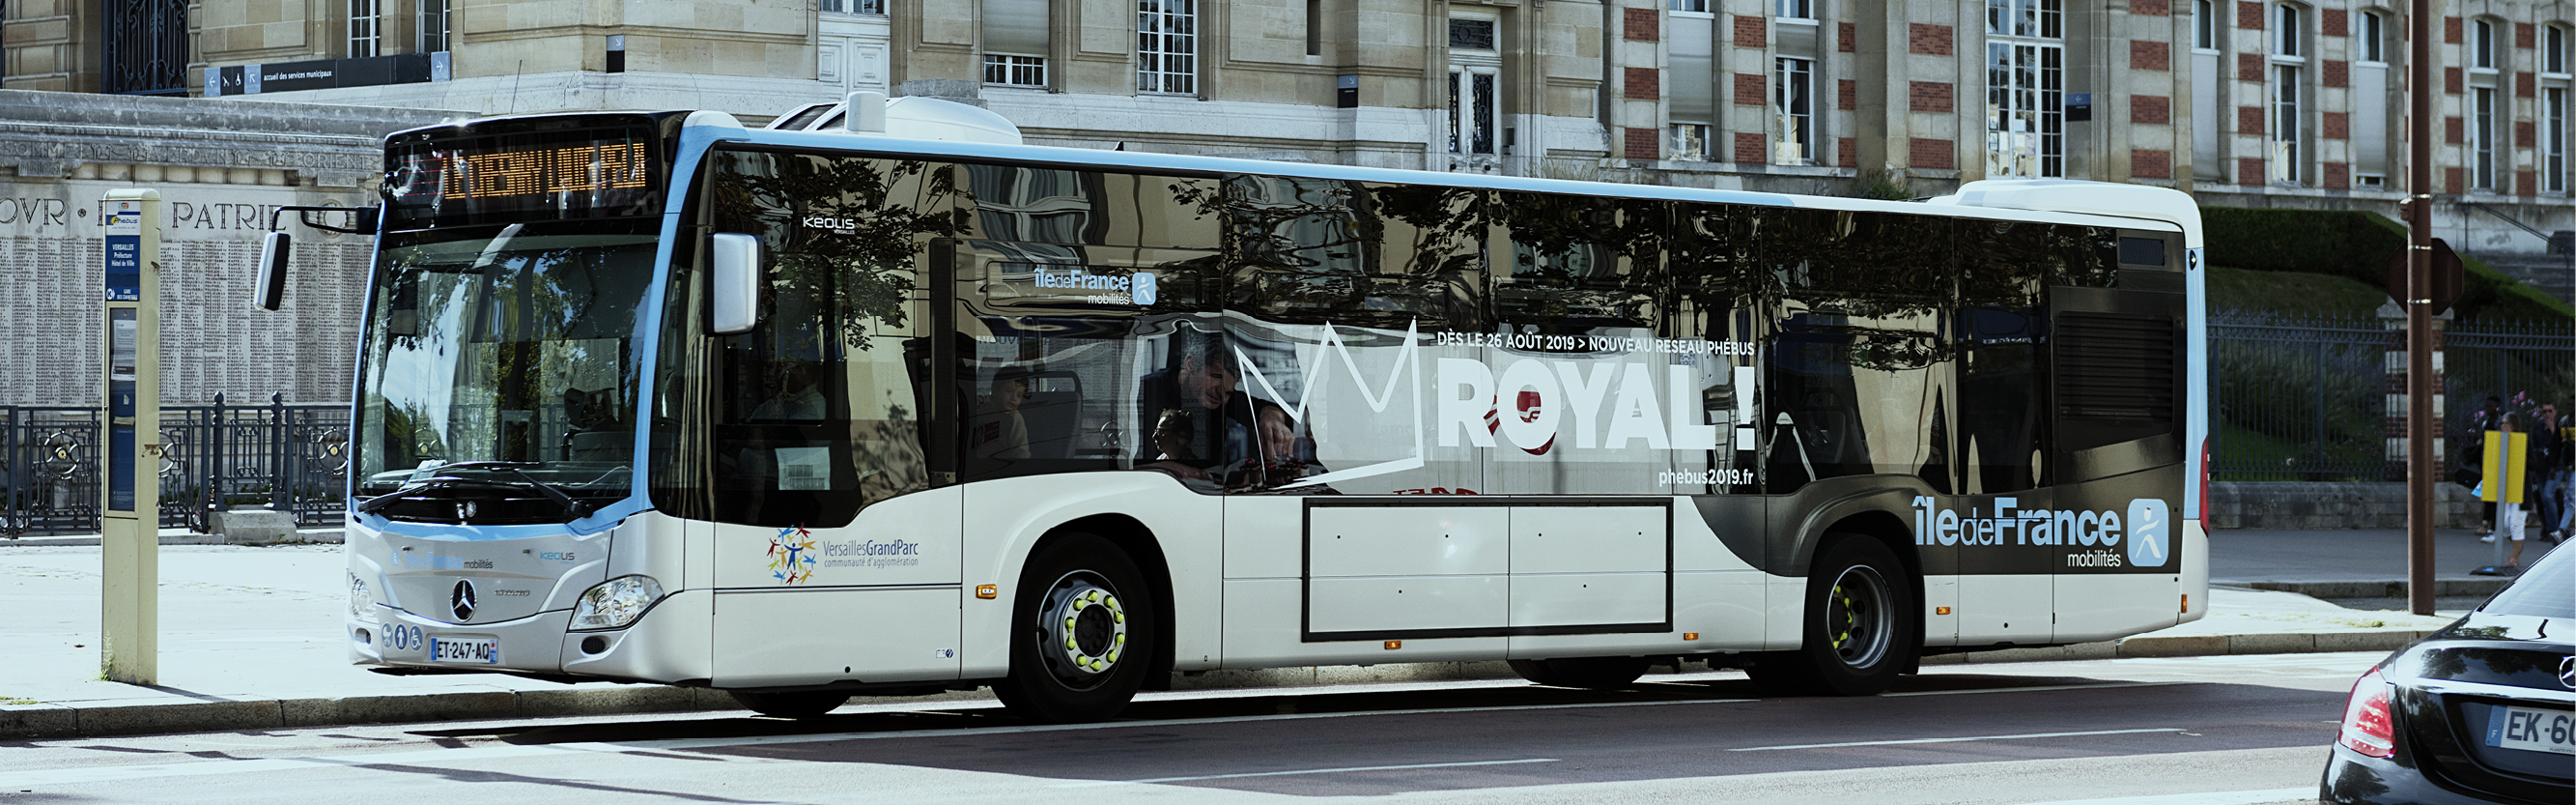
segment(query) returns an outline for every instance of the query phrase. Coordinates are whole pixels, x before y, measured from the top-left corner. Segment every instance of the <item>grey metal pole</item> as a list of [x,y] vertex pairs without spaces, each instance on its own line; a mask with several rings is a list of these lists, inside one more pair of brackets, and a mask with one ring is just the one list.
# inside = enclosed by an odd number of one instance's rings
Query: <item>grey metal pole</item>
[[2428,616],[2434,612],[2434,455],[2432,403],[2432,186],[2433,47],[2435,18],[2430,0],[2412,0],[2410,14],[2409,113],[2409,235],[2407,297],[2408,469],[2408,593],[2411,612]]

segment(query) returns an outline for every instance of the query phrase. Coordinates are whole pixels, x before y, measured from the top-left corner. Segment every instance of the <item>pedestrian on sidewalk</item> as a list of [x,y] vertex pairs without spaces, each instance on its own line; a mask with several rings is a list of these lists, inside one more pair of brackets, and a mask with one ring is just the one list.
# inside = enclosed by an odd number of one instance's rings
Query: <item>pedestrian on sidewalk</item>
[[2576,397],[2557,404],[2543,406],[2542,413],[2546,418],[2536,430],[2535,437],[2547,435],[2549,447],[2546,452],[2536,453],[2542,460],[2536,469],[2543,477],[2539,492],[2540,523],[2545,537],[2554,544],[2562,542],[2567,538],[2572,518],[2576,518]]
[[2510,556],[2503,556],[2503,545],[2498,543],[2496,553],[2503,560],[2491,566],[2508,569],[2517,568],[2525,536],[2525,515],[2523,511],[2529,466],[2530,436],[2521,431],[2521,424],[2513,413],[2503,412],[2495,418],[2497,429],[2484,434],[2482,499],[2496,505],[2495,532],[2482,538],[2481,542],[2497,542],[2499,536],[2512,543]]
[[[2471,467],[2478,468],[2475,475],[2462,483],[2470,486],[2472,494],[2480,500],[2481,513],[2476,532],[2483,542],[2492,542],[2493,527],[2496,522],[2496,500],[2484,490],[2493,483],[2492,472],[2484,468],[2489,463],[2477,457],[2484,443],[2482,438],[2460,440],[2464,450],[2461,457],[2464,473]],[[2490,394],[2486,397],[2484,403],[2468,415],[2467,427],[2469,434],[2482,436],[2497,430],[2497,421],[2508,409],[2500,396]]]

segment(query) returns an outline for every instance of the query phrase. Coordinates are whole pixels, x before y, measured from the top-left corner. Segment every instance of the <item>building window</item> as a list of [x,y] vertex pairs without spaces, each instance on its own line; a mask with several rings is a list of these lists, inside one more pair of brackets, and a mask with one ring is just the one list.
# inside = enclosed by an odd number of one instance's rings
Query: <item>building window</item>
[[2469,138],[2472,151],[2472,188],[2486,190],[2495,190],[2495,88],[2476,86],[2473,90]]
[[2385,63],[2386,31],[2386,16],[2376,13],[2365,13],[2361,15],[2362,36],[2358,49],[2360,57],[2359,61],[2373,63]]
[[1449,23],[1449,47],[1455,49],[1478,50],[1496,50],[1495,20],[1481,19],[1452,19]]
[[1778,58],[1775,62],[1773,111],[1779,122],[1778,129],[1780,140],[1773,160],[1775,164],[1798,165],[1809,164],[1814,153],[1812,59]]
[[1448,153],[1469,156],[1490,156],[1496,154],[1496,129],[1498,114],[1497,70],[1491,65],[1452,65],[1449,76],[1448,121]]
[[2212,0],[2195,0],[2193,14],[2194,48],[2204,50],[2217,50],[2217,25],[2216,14]]
[[1699,13],[1709,13],[1709,0],[1670,0],[1669,10]]
[[1776,16],[1784,18],[1803,19],[1812,19],[1813,15],[1810,0],[1776,0]]
[[1492,172],[1499,165],[1500,75],[1501,58],[1498,48],[1498,21],[1489,17],[1453,17],[1448,22],[1447,152],[1453,156],[1450,168]]
[[2542,105],[2546,184],[2548,191],[2564,193],[2568,191],[2569,172],[2568,155],[2570,136],[2568,114],[2568,89],[2564,87],[2550,87],[2545,90]]
[[2057,178],[2064,176],[2063,89],[2064,50],[2060,0],[1987,0],[1987,174],[1993,176]]
[[418,0],[418,17],[416,53],[432,53],[450,50],[450,0]]
[[2564,75],[2570,73],[2570,38],[2570,28],[2553,25],[2545,29],[2544,48],[2542,56],[2545,73]]
[[820,0],[818,8],[821,12],[830,13],[885,15],[885,0]]
[[1987,35],[2024,38],[2062,39],[2061,0],[1987,0]]
[[1196,94],[1196,29],[1195,0],[1138,0],[1138,63],[1140,92],[1171,94]]
[[1714,155],[1710,142],[1710,124],[1677,123],[1670,126],[1670,140],[1667,147],[1667,158],[1674,161],[1700,162],[1713,161]]
[[1043,57],[1002,54],[985,54],[983,83],[988,85],[1026,87],[1047,87],[1046,61]]
[[2275,23],[2272,34],[2273,42],[2272,52],[2275,56],[2296,58],[2303,55],[2301,48],[2303,30],[2301,9],[2288,5],[2275,6]]
[[346,58],[369,58],[378,55],[380,48],[381,18],[378,0],[349,0],[348,5]]
[[2302,164],[2303,118],[2301,112],[2302,68],[2292,65],[2275,65],[2274,72],[2273,100],[2268,128],[2272,144],[2271,177],[2274,182],[2298,184],[2303,182]]
[[2494,25],[2489,21],[2484,19],[2474,20],[2472,36],[2469,43],[2470,50],[2469,59],[2472,68],[2482,70],[2495,70]]

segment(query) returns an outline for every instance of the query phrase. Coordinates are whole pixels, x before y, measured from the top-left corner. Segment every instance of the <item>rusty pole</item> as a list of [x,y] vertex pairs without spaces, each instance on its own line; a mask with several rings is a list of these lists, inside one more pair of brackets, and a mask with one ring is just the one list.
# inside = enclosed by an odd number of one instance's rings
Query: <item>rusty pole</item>
[[2407,138],[2409,144],[2408,261],[2405,307],[2407,312],[2407,498],[2408,528],[2407,571],[2410,611],[2427,616],[2434,612],[2434,490],[2436,465],[2433,415],[2432,316],[2433,287],[2431,282],[2433,185],[2432,148],[2434,25],[2431,0],[2411,0],[2409,84],[2411,106]]

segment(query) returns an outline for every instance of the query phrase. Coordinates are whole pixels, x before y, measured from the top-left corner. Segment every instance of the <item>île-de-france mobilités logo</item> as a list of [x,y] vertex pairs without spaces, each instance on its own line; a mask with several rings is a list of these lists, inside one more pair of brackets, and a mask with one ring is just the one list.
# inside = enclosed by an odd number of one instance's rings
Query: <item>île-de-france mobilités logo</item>
[[777,582],[784,585],[804,584],[812,578],[820,551],[810,531],[801,527],[781,528],[771,540],[768,550],[768,568]]
[[2129,538],[2128,555],[2130,565],[2134,567],[2161,567],[2169,562],[2172,530],[2170,513],[2164,500],[2156,498],[2142,498],[2131,500],[2127,512]]

